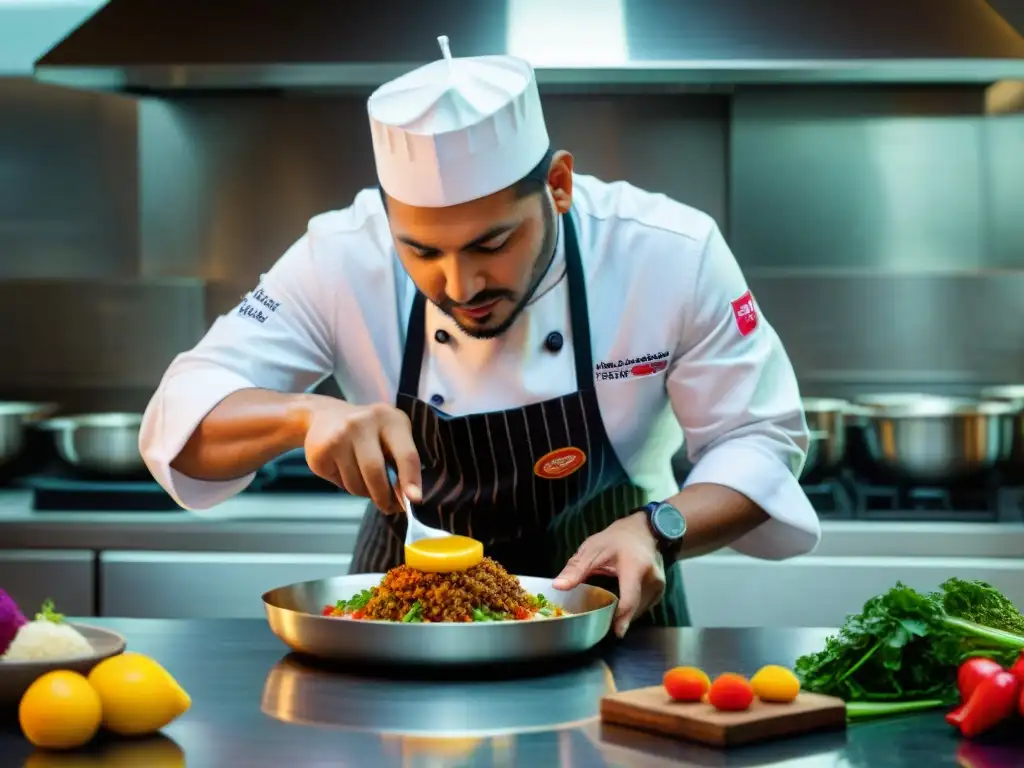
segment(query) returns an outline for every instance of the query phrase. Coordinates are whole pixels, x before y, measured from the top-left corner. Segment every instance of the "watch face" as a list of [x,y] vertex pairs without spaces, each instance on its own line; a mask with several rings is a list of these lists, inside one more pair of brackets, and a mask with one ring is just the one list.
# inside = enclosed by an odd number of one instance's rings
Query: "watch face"
[[673,507],[668,505],[663,504],[656,509],[653,518],[654,525],[664,537],[672,540],[681,538],[685,532],[686,528],[685,520],[681,513]]

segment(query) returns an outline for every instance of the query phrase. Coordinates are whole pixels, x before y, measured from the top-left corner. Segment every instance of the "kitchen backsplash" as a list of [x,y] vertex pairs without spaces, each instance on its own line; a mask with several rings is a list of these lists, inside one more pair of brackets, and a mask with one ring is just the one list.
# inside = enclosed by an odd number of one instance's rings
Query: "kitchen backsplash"
[[[578,170],[663,192],[712,214],[726,231],[763,309],[786,343],[806,392],[840,394],[852,387],[968,390],[982,383],[1024,380],[1024,115],[982,117],[982,91],[769,89],[723,94],[548,96],[545,102],[553,142],[574,151]],[[83,408],[142,403],[171,357],[196,342],[217,313],[228,310],[320,211],[344,205],[374,178],[364,103],[357,97],[222,96],[159,101],[69,91],[24,80],[0,80],[0,382],[0,397],[55,393]]]

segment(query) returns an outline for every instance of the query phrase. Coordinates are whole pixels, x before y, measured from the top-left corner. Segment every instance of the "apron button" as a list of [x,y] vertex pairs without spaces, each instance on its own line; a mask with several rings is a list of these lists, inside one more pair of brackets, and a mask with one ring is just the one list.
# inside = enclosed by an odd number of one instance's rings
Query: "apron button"
[[439,329],[435,331],[434,337],[437,342],[441,344],[446,344],[450,339],[450,334],[446,331],[442,329]]
[[440,394],[434,393],[436,394],[431,395],[430,400],[431,404],[438,406],[442,405],[444,402],[444,397]]
[[553,353],[557,353],[562,349],[564,341],[562,334],[556,331],[549,333],[545,340],[544,345],[547,350]]

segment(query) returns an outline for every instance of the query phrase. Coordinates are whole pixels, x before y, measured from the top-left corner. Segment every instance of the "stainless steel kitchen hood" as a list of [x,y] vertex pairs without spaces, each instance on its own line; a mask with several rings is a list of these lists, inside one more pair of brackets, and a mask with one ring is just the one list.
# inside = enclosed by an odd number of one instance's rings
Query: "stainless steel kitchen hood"
[[391,0],[382,3],[333,0],[248,0],[242,4],[201,0],[111,0],[36,63],[36,76],[43,80],[77,87],[142,93],[233,89],[367,89],[439,56],[435,36],[449,35],[454,55],[517,54],[535,63],[541,83],[571,89],[610,86],[722,86],[793,83],[987,84],[1002,79],[1024,79],[1024,39],[984,0],[431,0]]

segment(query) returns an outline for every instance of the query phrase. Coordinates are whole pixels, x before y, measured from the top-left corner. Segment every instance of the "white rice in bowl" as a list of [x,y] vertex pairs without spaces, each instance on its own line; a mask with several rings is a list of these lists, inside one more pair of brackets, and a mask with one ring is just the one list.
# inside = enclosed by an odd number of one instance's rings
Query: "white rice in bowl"
[[36,620],[21,627],[7,651],[0,659],[13,662],[24,661],[44,661],[61,660],[91,655],[94,651],[87,639],[69,624],[43,620]]

